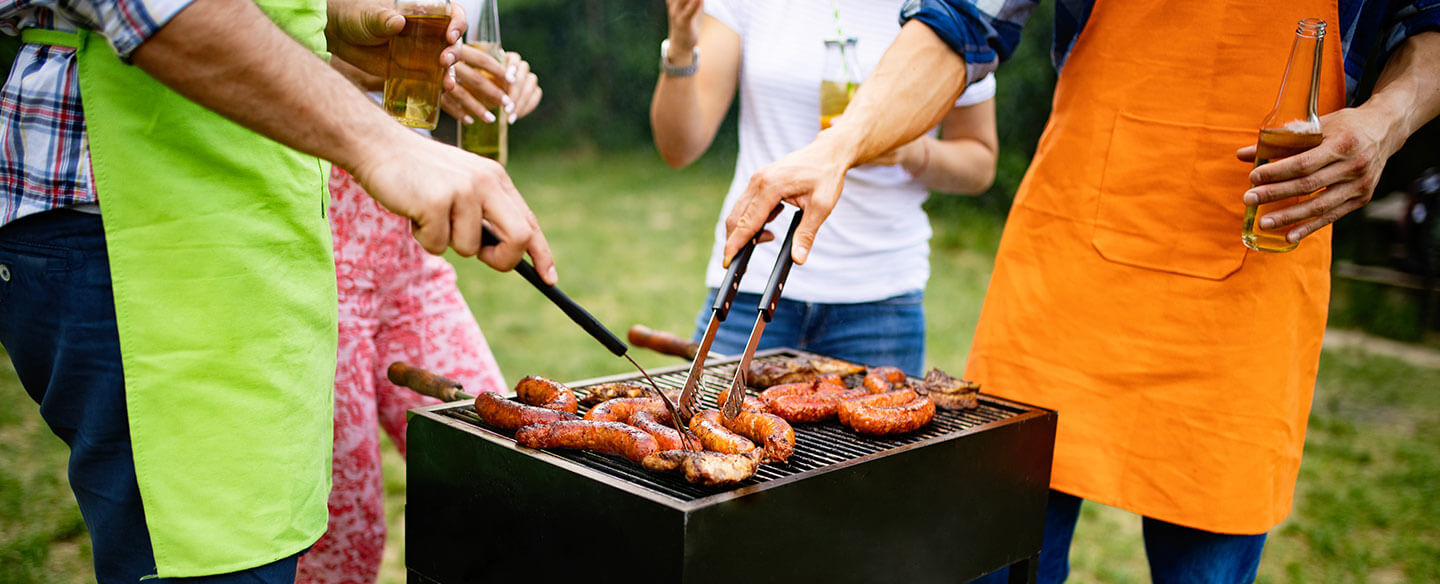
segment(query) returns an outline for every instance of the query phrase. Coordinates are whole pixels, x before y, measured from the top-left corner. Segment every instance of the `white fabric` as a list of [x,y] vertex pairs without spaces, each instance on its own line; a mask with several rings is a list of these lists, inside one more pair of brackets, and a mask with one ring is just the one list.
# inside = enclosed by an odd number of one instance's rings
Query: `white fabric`
[[[740,84],[739,148],[736,170],[715,229],[715,239],[706,275],[707,286],[718,287],[724,276],[720,258],[724,240],[724,220],[755,170],[809,144],[819,131],[819,89],[825,56],[824,39],[837,37],[833,3],[827,0],[706,0],[705,11],[742,37]],[[923,289],[929,276],[930,221],[921,206],[928,196],[927,188],[898,165],[858,167],[848,173],[842,197],[817,236],[806,264],[793,267],[783,297],[806,302],[847,303],[875,301]],[[858,60],[863,75],[874,69],[884,51],[898,34],[901,0],[838,0],[840,25],[846,37],[858,37]],[[777,241],[758,245],[740,290],[761,293],[778,253],[779,243],[793,216],[793,207],[788,209],[766,227],[777,235]],[[967,89],[955,106],[973,105],[994,97],[995,81],[989,76]]]

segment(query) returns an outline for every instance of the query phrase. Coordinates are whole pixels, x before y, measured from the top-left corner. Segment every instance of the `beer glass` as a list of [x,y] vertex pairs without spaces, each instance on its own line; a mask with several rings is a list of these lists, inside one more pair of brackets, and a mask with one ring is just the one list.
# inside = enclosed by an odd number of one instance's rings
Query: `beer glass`
[[440,54],[447,47],[446,32],[449,21],[449,0],[396,0],[395,9],[405,17],[405,27],[390,42],[389,58],[382,103],[388,113],[407,126],[434,130],[438,121],[443,80],[446,70],[440,65]]
[[[508,116],[498,104],[489,111],[494,116],[495,122],[477,120],[471,125],[461,124],[459,129],[460,145],[463,149],[495,160],[504,166],[508,161]],[[499,62],[503,68],[506,64],[507,58],[501,45],[498,21],[497,0],[480,0],[476,15],[469,28],[467,44],[484,52]],[[496,79],[487,72],[481,72],[499,87],[507,87],[504,79]]]
[[860,73],[856,47],[858,39],[854,37],[840,39],[825,39],[825,62],[820,89],[820,124],[822,130],[829,128],[832,119],[843,113],[860,84]]

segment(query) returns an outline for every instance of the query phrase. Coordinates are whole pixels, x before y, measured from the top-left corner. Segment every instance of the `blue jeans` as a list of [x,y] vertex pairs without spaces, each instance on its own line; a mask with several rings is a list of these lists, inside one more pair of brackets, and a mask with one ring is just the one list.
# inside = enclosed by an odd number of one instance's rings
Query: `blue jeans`
[[[70,447],[68,479],[91,537],[95,572],[98,582],[135,583],[157,571],[137,482],[130,441],[118,337],[102,223],[100,216],[61,209],[33,215],[0,227],[0,341],[10,357],[21,382],[53,432]],[[243,572],[199,578],[145,580],[149,583],[190,582],[209,584],[293,582],[298,555]]]
[[[811,303],[782,299],[778,302],[774,317],[764,330],[758,349],[790,347],[872,366],[895,365],[914,377],[923,374],[925,354],[925,323],[922,292],[918,291],[874,302],[858,303]],[[743,352],[756,318],[761,295],[741,292],[737,294],[727,319],[721,323],[711,349],[716,354],[737,355]],[[697,317],[694,339],[702,338],[712,313],[711,308],[718,290],[711,289]]]
[[[1266,534],[1250,535],[1235,535],[1215,533],[1181,526],[1146,517],[1143,521],[1143,535],[1152,581],[1159,584],[1234,584],[1249,583],[1255,580]],[[1057,584],[1065,581],[1069,572],[1068,555],[1083,499],[1053,490],[1049,495],[1037,582],[1041,584]],[[1004,584],[1008,577],[1008,569],[1003,569],[976,580],[971,584]]]

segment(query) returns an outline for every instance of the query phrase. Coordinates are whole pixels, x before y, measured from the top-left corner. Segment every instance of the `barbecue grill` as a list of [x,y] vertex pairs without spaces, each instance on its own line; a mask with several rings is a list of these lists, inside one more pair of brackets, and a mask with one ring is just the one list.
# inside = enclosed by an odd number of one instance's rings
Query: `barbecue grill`
[[[528,449],[480,420],[469,403],[443,404],[413,411],[408,432],[406,562],[410,584],[574,580],[590,582],[725,583],[758,582],[961,583],[1010,564],[1012,582],[1033,582],[1041,543],[1057,417],[1053,411],[982,395],[978,410],[940,411],[930,426],[896,437],[864,437],[834,422],[795,425],[797,445],[787,465],[762,464],[754,478],[726,488],[691,485],[678,473],[653,474],[622,458],[585,451]],[[700,392],[711,407],[734,373],[736,358],[707,365]],[[684,365],[654,371],[654,380],[666,390],[682,388],[688,368]],[[567,384],[578,390],[600,383],[636,380],[630,373]],[[789,348],[758,352],[756,360],[812,355]]]

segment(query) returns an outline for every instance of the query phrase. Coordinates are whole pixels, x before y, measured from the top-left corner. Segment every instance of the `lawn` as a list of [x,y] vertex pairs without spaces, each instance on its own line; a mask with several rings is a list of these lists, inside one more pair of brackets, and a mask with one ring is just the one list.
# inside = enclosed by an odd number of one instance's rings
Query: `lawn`
[[[1261,583],[1440,581],[1440,445],[1430,430],[1440,424],[1440,370],[1421,368],[1354,348],[1324,352],[1295,512],[1271,535],[1261,570]],[[559,158],[515,157],[514,179],[537,213],[558,259],[561,287],[619,334],[636,322],[688,335],[703,297],[702,273],[718,208],[729,180],[730,161],[710,155],[695,168],[677,172],[664,167],[651,152],[631,153],[581,153]],[[91,582],[88,539],[65,481],[65,448],[44,426],[4,358],[0,362],[0,416],[0,582]],[[461,285],[510,382],[531,373],[569,380],[626,372],[629,366],[590,339],[516,275],[494,273],[474,261],[456,259]],[[938,239],[927,302],[929,364],[961,372],[991,265],[998,220],[977,213],[934,221]],[[1138,517],[1091,503],[1085,507],[1072,556],[1075,582],[1147,582]],[[386,456],[388,512],[392,535],[381,581],[403,583],[403,462],[390,450]],[[673,358],[637,350],[635,357],[646,367],[679,363]]]

